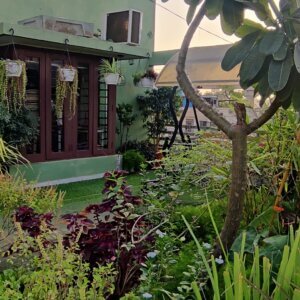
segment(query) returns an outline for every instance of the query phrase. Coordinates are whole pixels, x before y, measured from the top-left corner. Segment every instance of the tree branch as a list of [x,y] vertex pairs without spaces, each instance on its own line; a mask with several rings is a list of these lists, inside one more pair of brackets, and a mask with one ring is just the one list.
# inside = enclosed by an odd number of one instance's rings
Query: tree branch
[[247,125],[246,130],[247,134],[249,135],[268,121],[269,121],[280,107],[281,105],[281,101],[280,103],[279,98],[276,97],[269,107],[259,118],[255,119],[250,123]]
[[179,52],[178,62],[176,67],[177,73],[177,80],[185,94],[187,98],[191,100],[194,105],[221,130],[227,135],[230,136],[230,130],[231,124],[210,106],[198,93],[194,88],[191,82],[186,73],[185,69],[185,65],[188,49],[192,38],[200,23],[205,15],[206,8],[205,7],[204,3],[200,8],[198,12],[190,25],[182,43],[181,48]]

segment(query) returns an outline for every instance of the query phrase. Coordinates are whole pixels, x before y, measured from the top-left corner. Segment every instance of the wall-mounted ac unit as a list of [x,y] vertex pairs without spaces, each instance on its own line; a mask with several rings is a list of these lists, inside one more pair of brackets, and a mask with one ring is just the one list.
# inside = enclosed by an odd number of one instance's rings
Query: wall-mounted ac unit
[[142,13],[138,11],[130,9],[130,10],[109,13],[107,14],[106,29],[106,40],[111,41],[118,43],[126,43],[132,45],[139,45],[141,38]]

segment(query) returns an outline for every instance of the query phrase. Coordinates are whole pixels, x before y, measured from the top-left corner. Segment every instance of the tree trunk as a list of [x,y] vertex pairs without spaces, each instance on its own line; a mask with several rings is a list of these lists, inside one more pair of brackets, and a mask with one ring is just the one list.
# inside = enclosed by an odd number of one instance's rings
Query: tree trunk
[[[243,214],[244,200],[246,191],[247,153],[247,138],[246,127],[243,125],[234,125],[232,128],[232,163],[231,170],[232,168],[231,182],[227,212],[224,225],[221,232],[220,237],[222,243],[225,250],[229,250],[237,235],[242,218]],[[222,254],[220,243],[218,240],[215,251],[215,256],[218,256]]]

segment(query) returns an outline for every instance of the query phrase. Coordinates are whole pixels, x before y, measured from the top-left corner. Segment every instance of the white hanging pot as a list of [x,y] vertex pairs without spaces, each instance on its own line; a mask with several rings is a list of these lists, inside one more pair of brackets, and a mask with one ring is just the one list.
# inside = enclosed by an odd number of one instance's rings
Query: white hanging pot
[[6,72],[6,76],[9,77],[20,77],[22,72],[23,64],[23,62],[14,60],[8,60],[5,62]]
[[75,77],[76,69],[72,67],[65,67],[63,68],[59,68],[59,76],[61,81],[69,82],[73,82]]
[[106,73],[102,76],[104,76],[105,83],[108,85],[117,85],[120,81],[120,75],[117,73]]
[[140,83],[141,86],[147,88],[154,88],[154,80],[152,78],[144,77],[145,78],[141,78]]

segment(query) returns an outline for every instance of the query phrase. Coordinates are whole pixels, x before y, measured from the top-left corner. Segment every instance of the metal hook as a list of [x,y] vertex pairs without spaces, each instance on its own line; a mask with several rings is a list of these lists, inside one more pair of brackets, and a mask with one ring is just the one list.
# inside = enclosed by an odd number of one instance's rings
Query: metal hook
[[110,46],[109,49],[111,51],[113,51],[113,46]]
[[11,37],[12,35],[13,37],[15,32],[13,28],[10,28],[9,31],[11,33]]
[[65,45],[68,45],[69,41],[69,39],[67,37],[64,42],[65,42]]

